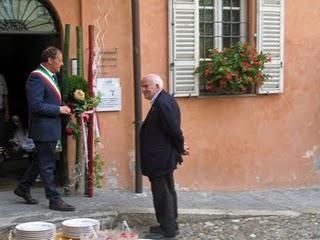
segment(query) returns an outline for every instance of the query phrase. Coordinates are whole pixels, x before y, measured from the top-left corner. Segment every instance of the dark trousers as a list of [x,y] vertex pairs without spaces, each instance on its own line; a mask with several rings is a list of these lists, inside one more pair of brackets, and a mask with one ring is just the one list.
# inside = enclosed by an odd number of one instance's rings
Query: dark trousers
[[54,180],[55,162],[56,162],[55,155],[55,150],[57,142],[35,142],[35,146],[36,146],[34,158],[30,166],[25,173],[21,181],[18,186],[20,188],[26,191],[30,191],[30,189],[39,173],[44,184],[46,197],[50,200],[54,201],[59,199],[60,195],[55,186]]
[[5,144],[5,126],[6,128],[5,124],[6,126],[5,121],[5,114],[3,110],[0,110],[0,147],[3,147]]
[[177,219],[178,215],[177,208],[177,196],[174,184],[173,171],[172,171],[162,176],[154,177],[149,177],[151,184],[151,188],[153,197],[153,201],[157,220],[160,224],[161,228],[167,233],[174,233],[177,228]]

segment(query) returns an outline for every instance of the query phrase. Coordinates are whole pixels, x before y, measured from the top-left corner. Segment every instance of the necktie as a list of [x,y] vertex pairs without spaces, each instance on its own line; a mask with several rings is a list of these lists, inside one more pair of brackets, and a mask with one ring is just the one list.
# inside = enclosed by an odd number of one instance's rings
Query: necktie
[[56,85],[58,84],[57,78],[55,74],[53,74],[52,77]]
[[55,84],[59,91],[60,91],[60,86],[59,88],[58,80],[56,74],[52,75],[52,78]]

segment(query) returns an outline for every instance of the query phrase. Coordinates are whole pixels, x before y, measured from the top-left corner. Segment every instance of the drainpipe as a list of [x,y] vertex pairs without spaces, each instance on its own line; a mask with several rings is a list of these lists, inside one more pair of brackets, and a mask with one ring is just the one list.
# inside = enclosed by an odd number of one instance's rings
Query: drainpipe
[[140,49],[140,19],[139,4],[139,0],[131,0],[132,8],[132,25],[133,47],[133,56],[134,78],[134,102],[135,118],[134,122],[135,126],[135,155],[136,159],[135,164],[135,193],[142,193],[142,177],[140,164],[141,160],[140,156],[140,138],[139,134],[141,125],[142,125],[141,94],[140,88],[141,72]]

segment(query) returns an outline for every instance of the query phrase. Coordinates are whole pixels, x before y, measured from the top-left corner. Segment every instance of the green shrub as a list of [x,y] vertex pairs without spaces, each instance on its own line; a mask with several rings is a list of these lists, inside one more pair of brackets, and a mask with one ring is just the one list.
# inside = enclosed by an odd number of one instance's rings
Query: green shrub
[[68,86],[69,84],[68,91],[68,100],[71,101],[75,101],[74,96],[74,92],[79,89],[83,91],[87,97],[88,93],[88,82],[82,77],[77,75],[73,75],[68,78]]

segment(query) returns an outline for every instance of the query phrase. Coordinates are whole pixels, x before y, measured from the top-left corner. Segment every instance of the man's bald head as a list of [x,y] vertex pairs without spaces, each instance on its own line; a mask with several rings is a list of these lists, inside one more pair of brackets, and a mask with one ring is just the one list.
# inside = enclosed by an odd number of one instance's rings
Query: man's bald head
[[145,98],[149,100],[151,100],[155,94],[162,90],[163,88],[163,81],[159,75],[151,73],[144,76],[141,81],[141,88]]

